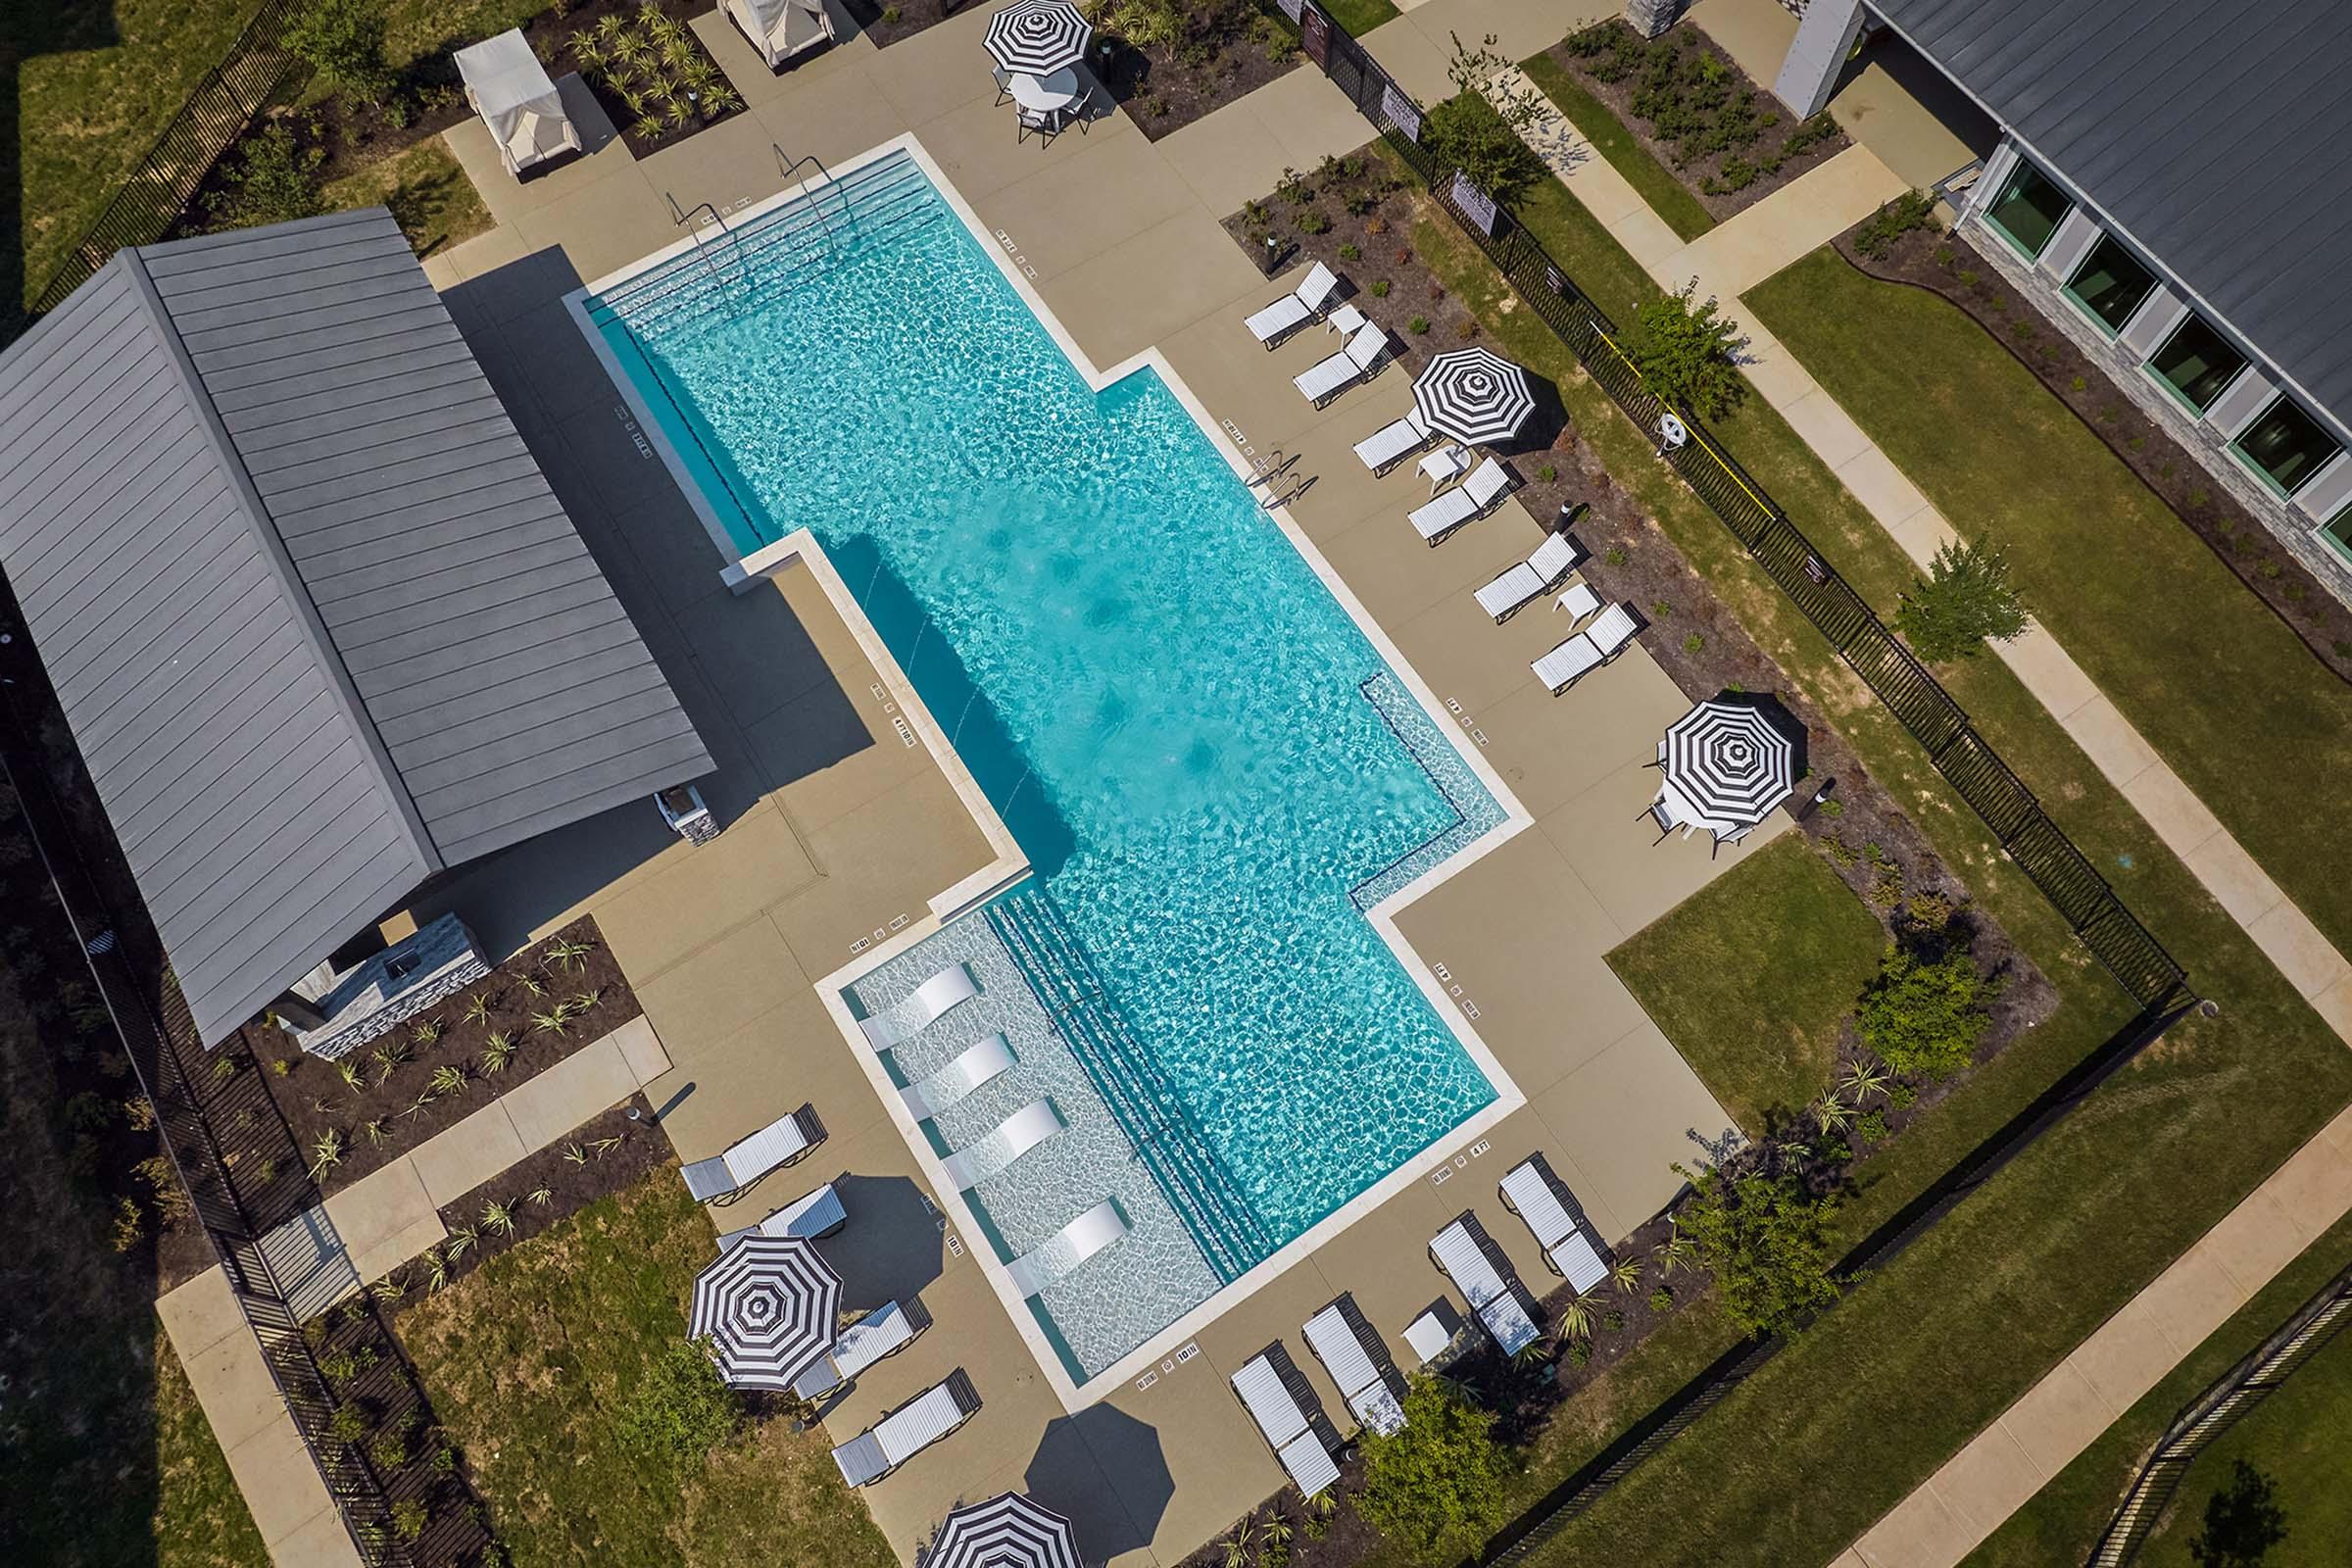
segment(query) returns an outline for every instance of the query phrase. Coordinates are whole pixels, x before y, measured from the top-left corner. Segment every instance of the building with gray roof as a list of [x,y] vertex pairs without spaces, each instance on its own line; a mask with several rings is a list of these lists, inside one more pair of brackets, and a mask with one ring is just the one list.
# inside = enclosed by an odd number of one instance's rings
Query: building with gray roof
[[0,563],[207,1044],[253,1016],[439,871],[711,771],[705,747],[387,212],[377,209],[126,250],[0,357]]
[[1826,105],[1864,27],[1885,29],[1936,67],[2000,124],[2001,142],[1954,203],[1986,253],[2345,600],[2352,603],[2352,170],[2341,150],[2352,116],[2352,5],[2261,0],[1808,0],[1774,90],[1800,115]]

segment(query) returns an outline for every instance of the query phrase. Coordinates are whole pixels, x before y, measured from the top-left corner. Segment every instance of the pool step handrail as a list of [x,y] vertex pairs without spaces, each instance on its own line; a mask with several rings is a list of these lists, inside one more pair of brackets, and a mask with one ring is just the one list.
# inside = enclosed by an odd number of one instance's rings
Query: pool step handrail
[[[687,227],[695,215],[708,212],[711,221],[719,230],[722,239],[732,240],[732,232],[713,204],[707,200],[681,212],[673,194],[664,191],[664,196],[671,209],[675,225]],[[693,242],[694,254],[703,259],[710,270],[714,289],[724,291],[724,280],[705,244],[700,227],[691,227],[688,232]],[[739,265],[738,275],[740,280],[741,272]]]
[[[828,238],[838,249],[838,236],[833,233],[830,220],[825,219],[822,201],[823,192],[835,185],[832,173],[814,154],[805,154],[796,159],[786,154],[779,144],[771,141],[771,149],[777,158],[783,179],[790,180],[805,166],[812,169],[824,179],[817,200],[810,204],[818,219],[825,223]],[[808,175],[802,174],[798,189],[800,200],[808,201]],[[847,221],[846,204],[843,214]]]

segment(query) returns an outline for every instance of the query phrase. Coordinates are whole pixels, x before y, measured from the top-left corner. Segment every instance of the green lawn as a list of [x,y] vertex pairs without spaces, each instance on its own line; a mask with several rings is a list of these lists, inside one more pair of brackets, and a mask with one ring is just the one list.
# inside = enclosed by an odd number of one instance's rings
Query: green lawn
[[684,1336],[693,1279],[714,1252],[711,1226],[673,1173],[666,1169],[515,1248],[401,1315],[397,1327],[438,1417],[463,1449],[495,1527],[520,1565],[596,1563],[602,1568],[723,1562],[759,1563],[783,1568],[893,1568],[896,1559],[862,1505],[841,1483],[820,1427],[797,1436],[781,1417],[748,1429],[679,1483],[620,1447],[613,1435],[616,1410],[660,1348]]
[[1831,1080],[1840,1029],[1865,982],[1875,973],[1886,939],[1878,921],[1800,832],[1784,835],[1608,955],[1608,962],[1745,1133],[1752,1138],[1805,1106]]
[[1964,313],[1933,294],[1869,278],[1824,248],[1747,294],[1745,302],[1965,535],[1993,537],[2008,549],[2028,604],[2147,740],[2335,944],[2352,952],[2352,846],[2335,829],[2335,807],[2352,764],[2352,689],[2322,664],[2079,419]]
[[1399,10],[1389,0],[1328,0],[1324,7],[1335,21],[1351,35],[1360,38],[1366,33],[1397,16]]
[[489,229],[493,221],[480,196],[441,137],[436,136],[324,186],[321,195],[328,210],[337,211],[381,204],[391,210],[418,257],[426,256]]
[[[2328,1231],[2120,1418],[1964,1561],[1963,1568],[2034,1568],[2085,1559],[2142,1458],[2180,1410],[2271,1333],[2352,1259],[2352,1216]],[[2352,1451],[2352,1339],[2338,1338],[2191,1468],[2177,1497],[2173,1519],[2136,1561],[2154,1567],[2187,1563],[2184,1543],[2198,1528],[2206,1496],[2230,1474],[2230,1457],[2243,1456],[2277,1479],[2277,1499],[2289,1515],[2290,1540],[2270,1558],[2268,1568],[2341,1568],[2343,1543],[2352,1541],[2352,1499],[2339,1481]]]
[[1587,91],[1555,58],[1544,52],[1522,63],[1522,69],[1596,151],[1633,184],[1652,210],[1685,241],[1695,239],[1715,226],[1715,220],[1700,201],[1636,138],[1609,107]]
[[[2226,1005],[2219,1019],[2190,1019],[1900,1256],[1864,1281],[1849,1299],[1562,1534],[1540,1554],[1548,1563],[1611,1560],[1612,1543],[1641,1541],[1644,1563],[1826,1562],[2158,1272],[2352,1096],[2352,1057],[2003,664],[1984,659],[1953,677],[1953,691],[2131,904]],[[1411,235],[1446,284],[1479,314],[1496,347],[1555,380],[1581,434],[1804,692],[1837,720],[1871,771],[1903,802],[1990,913],[2061,989],[2062,1008],[1867,1161],[1838,1225],[1848,1244],[1893,1212],[2128,1021],[2132,1009],[1880,705],[1528,312],[1502,310],[1506,286],[1451,224],[1431,216]],[[1725,438],[1867,596],[1886,608],[1912,574],[1909,562],[1786,425],[1754,400]],[[1564,1475],[1636,1413],[1630,1400],[1591,1413],[1580,1396],[1537,1456],[1545,1474]],[[1695,1369],[1701,1349],[1672,1337],[1642,1348],[1607,1382],[1671,1388],[1650,1359]],[[1597,261],[1557,228],[1539,235],[1580,279]],[[1835,1485],[1792,1486],[1805,1471],[1836,1477]]]
[[387,0],[383,8],[387,20],[386,53],[395,67],[405,67],[419,56],[443,53],[521,24],[551,9],[551,0]]

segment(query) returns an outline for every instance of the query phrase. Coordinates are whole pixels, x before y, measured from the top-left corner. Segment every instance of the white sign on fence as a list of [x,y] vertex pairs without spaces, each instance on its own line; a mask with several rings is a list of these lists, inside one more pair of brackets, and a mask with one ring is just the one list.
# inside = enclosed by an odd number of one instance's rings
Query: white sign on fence
[[1448,194],[1449,200],[1462,215],[1489,236],[1494,233],[1498,213],[1494,201],[1467,178],[1466,173],[1456,171]]
[[1391,82],[1383,85],[1381,106],[1384,117],[1410,139],[1417,141],[1421,130],[1421,116],[1417,107]]

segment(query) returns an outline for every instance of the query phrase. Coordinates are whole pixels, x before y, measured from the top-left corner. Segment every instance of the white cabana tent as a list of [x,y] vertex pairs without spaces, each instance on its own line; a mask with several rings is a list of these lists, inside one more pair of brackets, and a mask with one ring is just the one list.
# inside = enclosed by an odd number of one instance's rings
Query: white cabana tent
[[517,27],[458,51],[454,55],[470,105],[488,127],[509,172],[519,177],[523,170],[565,152],[581,150],[582,141],[547,73]]
[[771,69],[778,69],[792,56],[834,40],[832,18],[821,0],[725,0],[724,11]]

